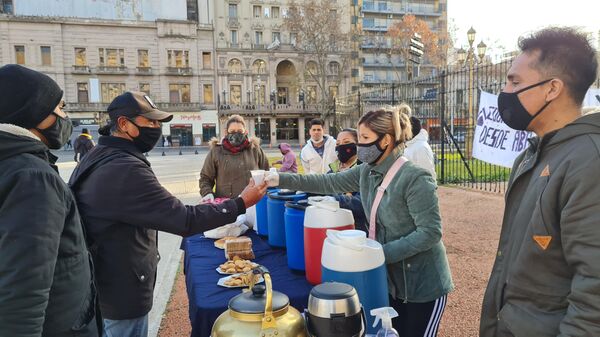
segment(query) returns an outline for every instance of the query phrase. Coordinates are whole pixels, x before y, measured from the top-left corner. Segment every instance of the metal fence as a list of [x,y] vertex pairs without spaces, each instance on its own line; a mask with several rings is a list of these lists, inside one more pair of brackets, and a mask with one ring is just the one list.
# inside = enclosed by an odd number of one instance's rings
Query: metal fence
[[486,191],[504,193],[510,173],[510,169],[487,163],[471,157],[471,146],[479,103],[479,94],[481,90],[497,94],[504,85],[506,73],[510,65],[510,60],[497,64],[486,64],[463,68],[457,67],[445,69],[435,76],[420,78],[407,82],[374,88],[336,100],[336,112],[344,116],[357,118],[364,113],[388,105],[395,105],[404,102],[410,105],[413,115],[421,120],[423,127],[429,132],[430,144],[436,156],[436,167],[439,182],[443,184],[454,184]]

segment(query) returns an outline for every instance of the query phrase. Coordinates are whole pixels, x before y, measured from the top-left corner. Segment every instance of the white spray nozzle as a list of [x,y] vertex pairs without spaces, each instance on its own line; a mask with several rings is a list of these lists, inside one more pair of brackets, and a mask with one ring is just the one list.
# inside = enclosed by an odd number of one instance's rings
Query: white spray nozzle
[[373,326],[373,328],[377,326],[380,320],[382,321],[382,327],[392,329],[392,318],[398,317],[398,313],[391,307],[381,307],[383,308],[372,309],[369,313],[373,316],[375,316],[375,320]]

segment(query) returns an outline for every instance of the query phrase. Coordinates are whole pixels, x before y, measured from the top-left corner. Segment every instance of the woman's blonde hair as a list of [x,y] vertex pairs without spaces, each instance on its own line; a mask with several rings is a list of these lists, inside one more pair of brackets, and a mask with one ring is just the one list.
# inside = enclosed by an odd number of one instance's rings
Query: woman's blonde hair
[[374,111],[370,111],[361,117],[357,124],[366,126],[381,137],[388,134],[394,139],[396,146],[403,145],[412,138],[411,124],[410,121],[411,109],[407,104],[403,103],[395,107],[385,107]]

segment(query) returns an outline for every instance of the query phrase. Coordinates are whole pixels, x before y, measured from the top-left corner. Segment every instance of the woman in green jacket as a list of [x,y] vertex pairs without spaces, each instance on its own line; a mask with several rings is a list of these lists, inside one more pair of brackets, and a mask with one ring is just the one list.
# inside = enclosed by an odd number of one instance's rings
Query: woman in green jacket
[[[436,336],[440,320],[445,307],[447,295],[453,288],[451,276],[444,245],[441,240],[442,228],[435,182],[429,172],[407,161],[391,181],[380,202],[376,216],[376,240],[383,245],[388,274],[388,288],[390,296],[390,304],[400,315],[392,321],[401,336]],[[402,105],[397,109],[371,111],[364,115],[358,123],[359,138],[358,149],[358,159],[364,163],[341,173],[318,175],[306,175],[267,173],[266,179],[270,186],[327,194],[353,191],[360,192],[362,204],[369,220],[374,199],[386,173],[403,153],[405,142],[411,138],[409,115],[410,109],[407,105]]]

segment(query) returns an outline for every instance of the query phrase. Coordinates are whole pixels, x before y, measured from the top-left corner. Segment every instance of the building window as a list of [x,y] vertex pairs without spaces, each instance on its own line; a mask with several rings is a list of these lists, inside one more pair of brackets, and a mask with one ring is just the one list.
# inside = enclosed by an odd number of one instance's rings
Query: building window
[[237,16],[237,4],[229,4],[229,17],[232,18],[236,18]]
[[264,10],[264,16],[265,18],[269,18],[270,16],[270,9],[269,7],[265,7]]
[[167,51],[168,57],[168,67],[183,68],[188,68],[189,66],[189,51],[185,50],[169,50]]
[[265,104],[266,100],[265,101],[266,93],[266,87],[264,84],[260,84],[256,83],[254,86],[254,104],[263,105]]
[[262,6],[259,6],[255,5],[254,7],[253,5],[253,10],[254,18],[261,18],[262,14]]
[[273,32],[272,35],[272,42],[278,41],[281,42],[281,36],[280,32]]
[[255,44],[262,44],[263,38],[263,32],[261,31],[256,31],[255,34]]
[[340,69],[340,65],[339,63],[334,61],[329,63],[329,74],[332,75],[339,75]]
[[271,12],[272,18],[274,18],[276,19],[280,17],[280,8],[278,7],[271,7]]
[[238,43],[237,30],[232,30],[231,33],[231,42],[232,44],[236,44]]
[[78,103],[88,103],[89,101],[88,87],[88,83],[83,82],[81,83],[77,83],[77,93]]
[[242,65],[240,60],[238,59],[233,59],[229,61],[228,66],[228,71],[231,73],[241,73],[242,71]]
[[212,69],[212,63],[211,52],[203,52],[202,54],[202,58],[203,68],[206,69]]
[[230,103],[233,105],[241,105],[241,85],[230,85]]
[[13,14],[13,7],[12,0],[0,0],[0,13]]
[[306,103],[311,104],[316,104],[317,102],[317,86],[307,86],[306,97],[305,96],[306,102]]
[[297,41],[297,33],[290,33],[290,43],[294,46],[296,45]]
[[148,50],[138,50],[138,67],[145,68],[149,68],[150,66],[149,58],[149,54]]
[[42,46],[40,47],[41,57],[41,62],[43,66],[51,66],[52,62],[51,57],[51,47],[49,46]]
[[204,104],[213,104],[214,102],[213,97],[213,88],[212,84],[204,84],[203,87],[203,98]]
[[150,83],[140,83],[139,86],[139,91],[143,92],[144,93],[148,96],[151,96]]
[[255,61],[254,61],[252,66],[254,74],[265,74],[266,72],[266,63],[264,60],[260,59],[259,59]]
[[329,94],[331,99],[333,99],[337,97],[338,95],[338,87],[336,86],[330,86],[329,89]]
[[108,103],[112,102],[113,99],[122,94],[126,91],[125,84],[126,83],[102,83],[101,86],[102,100],[104,103]]
[[305,68],[305,77],[312,80],[314,76],[317,76],[318,68],[317,63],[313,61],[308,61]]
[[124,66],[125,62],[124,61],[124,49],[111,49],[99,48],[99,62],[100,66],[117,67]]
[[15,47],[14,45],[15,53],[15,59],[17,64],[24,65],[25,63],[25,46],[21,45],[16,45]]
[[169,84],[169,95],[170,103],[190,103],[190,84]]
[[75,48],[75,65],[78,66],[87,66],[86,48]]

